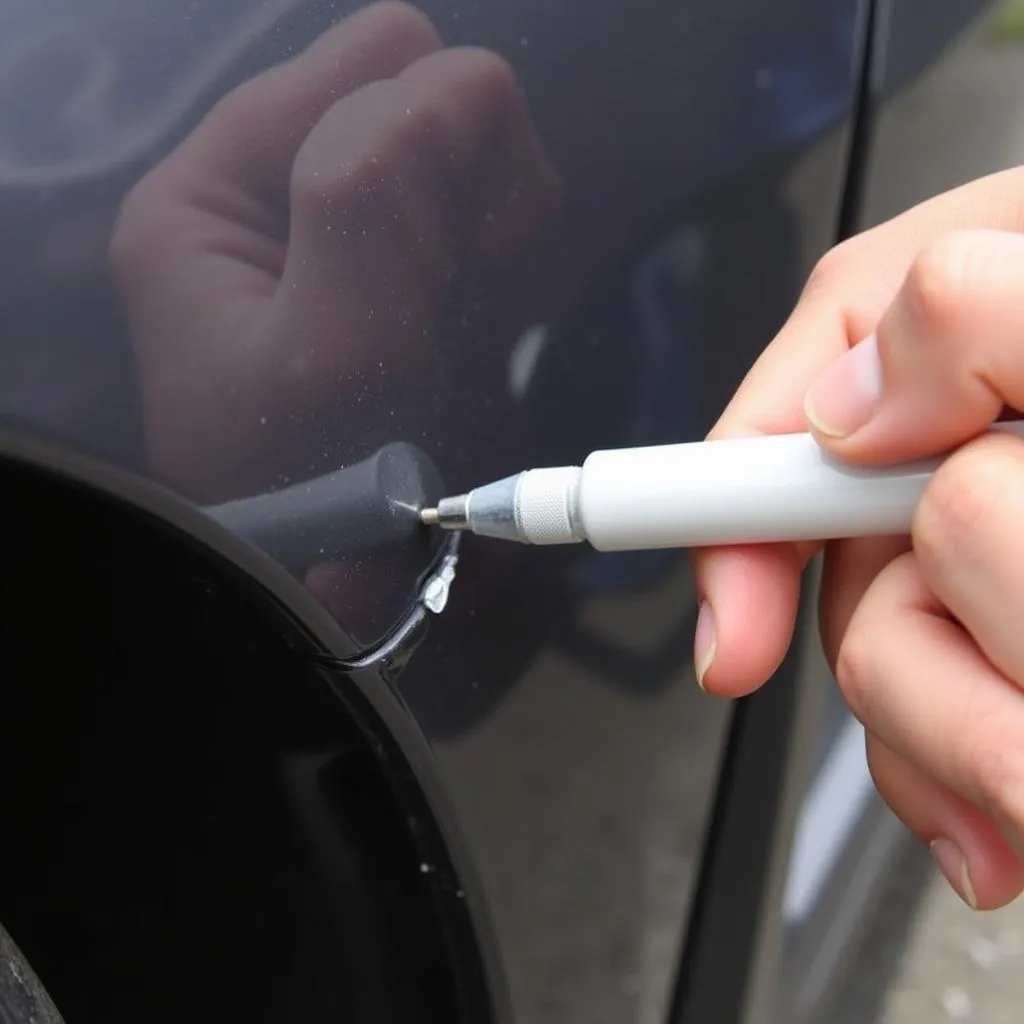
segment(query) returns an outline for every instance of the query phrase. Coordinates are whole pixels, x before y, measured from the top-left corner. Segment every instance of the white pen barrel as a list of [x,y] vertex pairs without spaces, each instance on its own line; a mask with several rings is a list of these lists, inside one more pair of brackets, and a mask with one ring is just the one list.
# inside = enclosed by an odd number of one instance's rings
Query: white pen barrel
[[[578,486],[578,518],[590,543],[599,550],[608,551],[840,538],[908,532],[916,505],[942,458],[893,467],[859,467],[837,462],[823,452],[809,433],[594,452],[584,463]],[[996,427],[1024,437],[1024,424],[1015,421]]]

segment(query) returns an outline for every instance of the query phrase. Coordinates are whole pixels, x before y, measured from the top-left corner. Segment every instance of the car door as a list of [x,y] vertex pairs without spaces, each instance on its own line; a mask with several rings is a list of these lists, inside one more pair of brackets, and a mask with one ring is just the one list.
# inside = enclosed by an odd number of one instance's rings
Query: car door
[[[413,7],[306,0],[193,3],[180,0],[11,2],[0,13],[1,412],[8,458],[99,486],[204,545],[272,596],[317,668],[353,682],[349,701],[367,725],[369,775],[396,831],[369,827],[359,871],[401,832],[411,851],[401,892],[439,901],[422,945],[450,943],[442,971],[465,971],[443,1019],[608,1022],[736,1018],[757,1004],[769,962],[757,931],[762,904],[775,890],[794,809],[786,804],[800,706],[793,659],[767,693],[734,710],[699,693],[689,660],[697,596],[682,552],[598,556],[587,550],[527,550],[468,539],[458,557],[410,523],[384,483],[393,457],[409,468],[413,495],[460,489],[526,466],[577,461],[593,448],[699,438],[796,299],[806,275],[840,228],[870,20],[867,0],[515,2],[428,0]],[[170,973],[148,961],[132,999],[118,1003],[115,963],[130,954],[124,929],[157,927],[155,914],[116,915],[76,897],[68,914],[111,953],[92,974],[67,970],[27,895],[57,883],[77,893],[64,862],[29,844],[20,862],[33,880],[0,913],[60,1001],[82,1006],[99,986],[110,1021],[153,1009],[163,985],[196,1020],[222,1009],[253,977]],[[223,674],[246,629],[219,603],[206,619],[182,613],[181,650],[203,652],[207,693],[224,694],[220,715],[179,715],[174,727],[223,786],[174,804],[180,829],[259,803],[265,775],[230,771],[214,751],[248,749],[231,707],[246,705],[289,785],[313,769],[275,731],[287,718],[270,683],[246,696]],[[279,818],[280,860],[255,858],[232,903],[180,923],[184,940],[213,921],[229,947],[249,925],[230,911],[303,862],[285,839],[341,814],[335,789],[320,809]],[[306,979],[264,1004],[266,1019],[303,1019],[334,1019],[331,965],[312,954],[289,970]],[[148,592],[125,526],[90,566]],[[217,890],[230,858],[196,886],[184,846],[160,865],[184,903]],[[287,696],[309,728],[336,720],[323,691],[298,687]],[[425,582],[452,589],[423,640]],[[22,570],[49,564],[36,516]],[[366,920],[414,911],[408,902],[373,904]],[[129,703],[110,699],[102,722],[122,721]],[[133,785],[167,769],[141,758]],[[184,560],[158,559],[169,579]],[[10,739],[21,771],[29,750]],[[228,842],[214,829],[202,850]],[[139,638],[153,621],[131,616]]]

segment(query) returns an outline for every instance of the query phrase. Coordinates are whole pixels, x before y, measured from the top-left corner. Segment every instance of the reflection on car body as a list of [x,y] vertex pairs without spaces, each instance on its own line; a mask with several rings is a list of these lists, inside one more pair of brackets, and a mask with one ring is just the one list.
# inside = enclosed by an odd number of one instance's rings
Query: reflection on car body
[[[984,4],[855,0],[653,0],[345,2],[333,0],[12,0],[0,9],[0,431],[12,521],[2,577],[10,590],[10,672],[0,709],[0,777],[19,780],[17,822],[0,854],[0,916],[70,1019],[221,1019],[240,1011],[264,1020],[508,1020],[544,1024],[738,1020],[753,1005],[765,1020],[812,1021],[839,980],[820,950],[850,948],[825,919],[851,868],[837,859],[786,930],[782,889],[805,761],[818,736],[811,698],[823,681],[794,654],[768,692],[732,710],[699,694],[689,661],[696,594],[684,554],[501,550],[465,539],[452,585],[455,552],[415,525],[380,474],[397,454],[417,501],[532,465],[569,463],[592,449],[698,438],[790,308],[816,257],[852,226],[874,107],[936,57]],[[56,638],[73,673],[42,692],[35,667]],[[786,938],[784,973],[765,966]],[[928,27],[908,43],[907,18]]]

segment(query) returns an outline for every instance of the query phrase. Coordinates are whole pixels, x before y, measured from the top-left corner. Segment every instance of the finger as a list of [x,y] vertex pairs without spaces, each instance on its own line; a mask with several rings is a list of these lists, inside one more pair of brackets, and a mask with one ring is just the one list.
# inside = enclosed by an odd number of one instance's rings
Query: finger
[[[862,257],[863,238],[836,248],[818,264],[787,323],[745,377],[732,401],[708,436],[712,439],[805,431],[803,396],[811,382],[872,326],[885,308],[887,288],[895,289],[898,278],[893,271],[879,273],[877,265]],[[822,547],[818,543],[764,545],[724,549],[710,548],[693,552],[694,571],[703,602],[702,634],[695,641],[695,661],[699,679],[707,691],[724,696],[741,696],[758,687],[776,671],[791,641],[799,602],[801,576],[810,558]]]
[[[809,560],[822,547],[817,542],[702,549],[691,554],[698,588],[702,598],[701,627],[695,640],[695,664],[699,681],[708,692],[733,698],[756,689],[776,671],[791,641],[798,607],[801,576]],[[825,264],[812,278],[801,301],[783,329],[747,375],[729,406],[709,435],[710,439],[803,431],[802,397],[810,381],[841,353],[847,351],[850,340],[872,316],[872,310],[851,311],[838,292],[840,278]]]
[[[704,597],[702,635],[695,639],[694,661],[702,688],[715,695],[731,697],[743,696],[776,671],[792,638],[799,598],[801,573],[815,546],[798,544],[720,549],[701,566],[701,592],[728,595],[728,599],[713,606],[710,598]],[[896,557],[910,548],[910,537],[882,537],[838,542],[828,546],[820,589],[819,621],[828,662],[834,666],[839,644],[857,604],[877,574]]]
[[930,847],[937,865],[954,889],[972,909],[990,910],[1005,905],[1017,897],[1024,888],[1024,865],[993,821],[977,807],[933,779],[914,763],[885,746],[878,738],[868,734],[867,745],[869,767],[879,793],[896,815],[919,839]]
[[[312,215],[318,223],[332,214],[361,216],[379,232],[389,227],[390,204],[402,199],[401,214],[414,219],[410,236],[419,237],[418,214],[435,210],[470,249],[487,251],[531,237],[557,204],[561,184],[530,118],[524,96],[512,67],[498,55],[483,49],[468,47],[439,51],[411,64],[393,81],[380,81],[347,96],[332,107],[302,146],[292,170],[293,214],[298,219]],[[329,239],[334,246],[353,244],[337,233]],[[309,192],[310,205],[301,205],[301,198]]]
[[733,436],[738,432],[778,433],[807,429],[803,411],[806,391],[817,375],[846,351],[875,330],[922,249],[948,234],[967,227],[1024,231],[1024,168],[1015,168],[979,179],[936,197],[879,226],[835,247],[819,261],[786,325],[751,370],[711,436]]
[[887,747],[915,763],[926,773],[990,815],[1013,843],[1024,837],[1024,695],[986,660],[967,633],[950,619],[925,584],[914,554],[905,554],[889,565],[876,579],[855,612],[840,649],[836,667],[837,680],[852,711]]
[[451,192],[450,212],[459,219],[467,248],[488,255],[502,254],[529,241],[556,209],[561,198],[562,182],[534,125],[522,89],[511,65],[493,52],[473,47],[460,47],[432,54],[408,66],[398,78],[411,87],[414,96],[426,97],[421,112],[432,111],[438,123],[443,162],[435,163],[440,186]]
[[[984,178],[933,199],[876,228],[837,246],[819,262],[789,320],[749,373],[709,437],[714,438],[807,430],[804,408],[805,393],[814,380],[862,338],[874,331],[920,249],[944,233],[966,225],[1024,227],[1024,171],[1014,169]],[[733,561],[737,556],[712,549],[695,553],[694,564],[699,586],[716,618],[722,620],[714,661],[705,678],[706,685],[717,692],[744,692],[761,683],[775,669],[790,638],[797,602],[799,572],[817,546],[807,545],[797,549],[757,548],[743,556],[742,573],[731,567],[716,568],[724,557]],[[730,675],[729,651],[735,645],[751,644],[752,655],[742,660],[743,676]],[[764,625],[759,617],[744,617],[743,609],[783,606],[783,614]],[[729,592],[724,586],[740,586],[743,590]]]
[[[498,157],[530,132],[519,85],[508,63],[489,51],[468,48],[442,51],[411,66],[399,78],[371,83],[335,104],[305,141],[291,171],[291,220],[289,249],[275,304],[288,323],[303,323],[305,337],[334,338],[338,321],[358,324],[359,346],[337,346],[338,364],[326,371],[343,373],[371,355],[375,365],[390,350],[423,357],[428,352],[424,329],[447,285],[466,236],[479,235],[479,202],[493,196],[495,147]],[[519,181],[518,198],[494,214],[486,236],[500,237],[510,217],[518,222],[514,232],[528,231],[546,214],[554,173],[536,149],[528,188],[521,162],[507,188]]]
[[1003,407],[1024,408],[1024,237],[1014,232],[983,230],[951,234],[925,248],[912,265],[897,296],[879,324],[876,336],[869,337],[836,363],[810,388],[807,398],[807,418],[825,446],[838,456],[867,461],[896,461],[943,452],[977,435],[998,417]]
[[914,546],[925,582],[938,599],[964,627],[990,662],[1019,686],[1024,686],[1024,632],[1019,621],[1024,607],[1024,547],[1020,530],[1024,519],[1024,441],[1012,436],[985,436],[958,451],[938,471],[919,504],[913,527]]
[[429,19],[410,4],[385,0],[367,5],[337,23],[300,54],[246,82],[222,99],[168,162],[183,169],[193,166],[204,168],[204,174],[232,184],[244,181],[251,189],[274,199],[283,198],[292,162],[309,132],[334,103],[369,83],[397,75],[412,62],[442,47],[441,39]]
[[840,645],[853,615],[863,596],[878,574],[892,561],[910,549],[911,541],[909,536],[859,538],[834,542],[827,545],[819,595],[819,626],[824,650],[829,664],[834,668]]
[[740,697],[761,685],[779,666],[791,641],[798,603],[802,554],[796,545],[774,545],[756,548],[721,548],[704,554],[695,552],[694,562],[701,602],[694,644],[694,661],[698,682],[707,692],[724,697]]
[[[111,245],[111,257],[123,292],[132,306],[154,306],[148,318],[153,323],[174,321],[193,293],[205,292],[212,264],[223,293],[265,296],[282,271],[281,253],[288,229],[288,183],[295,156],[320,117],[340,98],[373,81],[398,74],[411,63],[440,47],[440,37],[426,17],[407,4],[387,0],[361,9],[322,35],[300,54],[246,82],[223,98],[179,147],[137,183],[123,202]],[[144,285],[153,276],[176,285],[155,290]],[[224,224],[231,225],[232,245],[225,242]]]
[[750,371],[711,436],[734,436],[737,432],[776,433],[808,429],[804,411],[806,391],[819,374],[878,327],[920,253],[950,233],[969,227],[1024,231],[1024,166],[984,177],[936,197],[875,228],[854,237],[833,248],[818,262],[789,321]]

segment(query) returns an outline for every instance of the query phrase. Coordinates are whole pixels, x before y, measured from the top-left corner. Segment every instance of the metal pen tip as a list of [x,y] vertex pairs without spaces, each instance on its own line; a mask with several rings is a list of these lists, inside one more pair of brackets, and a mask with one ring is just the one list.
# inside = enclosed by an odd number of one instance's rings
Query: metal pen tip
[[470,530],[468,510],[468,495],[459,495],[454,497],[445,498],[440,501],[436,507],[423,508],[420,512],[420,520],[424,525],[437,526],[448,531]]

